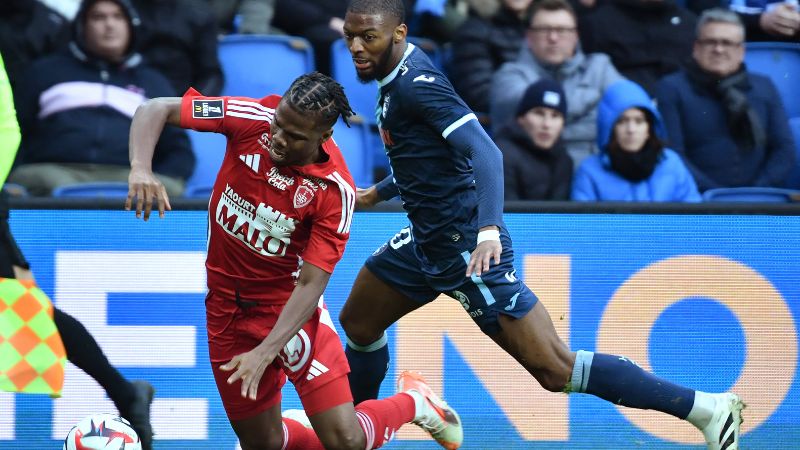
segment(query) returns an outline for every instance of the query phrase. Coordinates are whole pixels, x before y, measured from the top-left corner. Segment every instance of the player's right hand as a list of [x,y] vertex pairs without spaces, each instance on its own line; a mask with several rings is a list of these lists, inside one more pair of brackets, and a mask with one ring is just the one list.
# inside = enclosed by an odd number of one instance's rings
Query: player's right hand
[[356,208],[359,209],[364,208],[368,208],[373,206],[380,202],[377,190],[375,186],[372,186],[366,189],[356,188]]
[[136,219],[141,218],[144,212],[144,221],[149,220],[153,205],[153,200],[155,197],[159,213],[159,217],[163,218],[166,210],[172,210],[165,187],[152,172],[152,171],[140,168],[132,168],[129,177],[129,189],[127,198],[125,204],[125,210],[130,211],[135,197],[136,201]]

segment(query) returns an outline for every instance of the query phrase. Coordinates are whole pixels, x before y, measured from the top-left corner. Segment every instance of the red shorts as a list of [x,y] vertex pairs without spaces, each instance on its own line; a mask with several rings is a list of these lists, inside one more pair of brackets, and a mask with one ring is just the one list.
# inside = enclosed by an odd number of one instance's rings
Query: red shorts
[[281,389],[287,378],[293,383],[306,412],[310,416],[344,403],[353,401],[347,378],[349,368],[343,348],[328,311],[321,300],[315,313],[266,369],[259,385],[255,402],[241,396],[241,380],[231,384],[226,383],[232,372],[219,370],[219,366],[230,361],[236,355],[250,351],[260,344],[274,326],[284,306],[279,304],[251,304],[239,306],[232,298],[209,291],[206,300],[208,345],[211,364],[217,386],[228,417],[232,420],[241,420],[255,416],[279,403],[281,399]]

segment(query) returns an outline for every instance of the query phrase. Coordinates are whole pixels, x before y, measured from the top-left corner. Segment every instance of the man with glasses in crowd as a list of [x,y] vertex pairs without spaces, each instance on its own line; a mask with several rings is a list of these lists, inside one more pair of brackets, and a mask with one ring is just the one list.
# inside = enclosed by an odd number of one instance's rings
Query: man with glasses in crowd
[[549,78],[560,82],[566,91],[568,108],[563,137],[564,143],[576,166],[585,158],[596,151],[596,106],[607,86],[623,78],[605,54],[585,54],[580,50],[575,11],[566,0],[541,0],[532,3],[528,12],[528,28],[525,34],[525,42],[516,60],[506,63],[494,74],[490,91],[490,115],[493,133],[497,134],[501,128],[514,118],[517,104],[528,86],[542,78]]
[[743,62],[745,53],[745,29],[737,14],[726,9],[716,8],[705,11],[699,19],[693,51],[693,61],[686,69],[663,78],[656,88],[657,101],[667,129],[671,148],[681,154],[694,177],[700,191],[721,187],[764,186],[780,187],[795,164],[794,144],[782,101],[772,81],[765,76],[748,72]]

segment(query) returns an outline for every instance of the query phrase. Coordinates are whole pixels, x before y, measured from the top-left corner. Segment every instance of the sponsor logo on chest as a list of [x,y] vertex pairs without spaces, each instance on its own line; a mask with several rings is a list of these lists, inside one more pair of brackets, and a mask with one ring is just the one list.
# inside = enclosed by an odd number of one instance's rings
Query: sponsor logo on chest
[[295,180],[293,177],[284,175],[279,172],[278,168],[273,166],[267,174],[267,182],[271,185],[278,189],[285,191],[288,187],[295,184]]
[[216,208],[215,215],[215,221],[225,232],[246,244],[250,249],[264,256],[277,257],[285,256],[287,249],[291,242],[291,235],[299,222],[278,210],[262,202],[257,206],[240,196],[230,185],[226,185],[225,190],[222,194]]

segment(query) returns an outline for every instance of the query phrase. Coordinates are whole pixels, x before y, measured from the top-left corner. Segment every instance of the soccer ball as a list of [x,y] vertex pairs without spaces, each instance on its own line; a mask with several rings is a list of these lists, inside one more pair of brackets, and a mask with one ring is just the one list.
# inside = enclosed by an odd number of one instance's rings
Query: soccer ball
[[139,437],[127,420],[112,414],[94,414],[80,420],[70,431],[65,440],[62,450],[142,450]]

